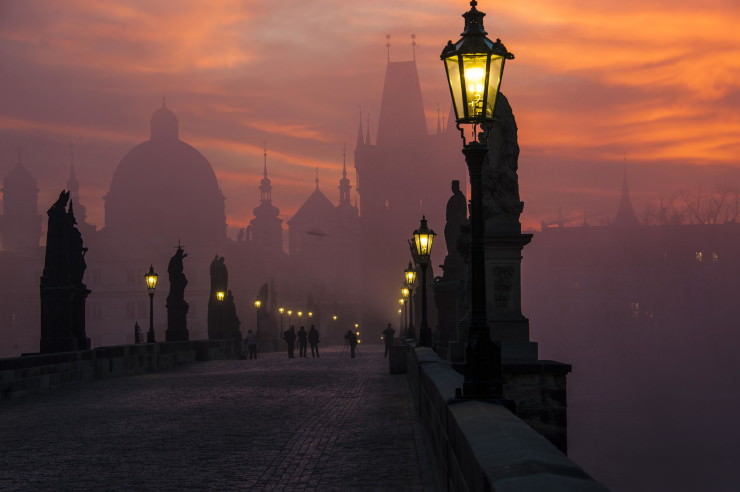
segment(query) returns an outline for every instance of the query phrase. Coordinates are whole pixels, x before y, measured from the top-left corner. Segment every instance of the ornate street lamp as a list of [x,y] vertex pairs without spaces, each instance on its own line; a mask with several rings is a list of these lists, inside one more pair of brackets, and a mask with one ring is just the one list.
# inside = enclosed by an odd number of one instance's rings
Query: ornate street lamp
[[153,270],[153,266],[150,264],[150,269],[145,275],[145,280],[147,288],[149,293],[150,303],[150,309],[149,330],[147,334],[147,343],[155,343],[155,334],[153,326],[154,322],[153,311],[153,300],[156,287],[158,280],[158,274]]
[[[482,198],[482,167],[487,151],[487,144],[480,141],[477,126],[487,131],[493,126],[495,106],[506,60],[515,58],[498,39],[494,42],[487,38],[483,25],[484,14],[476,9],[477,1],[473,0],[469,11],[464,14],[465,26],[461,39],[454,43],[450,40],[441,53],[446,72],[456,116],[457,126],[463,138],[463,152],[469,172],[471,188],[471,208],[470,212],[471,230],[470,266],[471,284],[471,315],[466,353],[465,381],[460,395],[467,398],[502,398],[501,360],[500,347],[491,341],[487,319],[485,266],[483,233],[484,229]],[[466,143],[462,124],[472,125],[473,141]]]
[[259,334],[260,330],[260,308],[262,304],[262,301],[258,299],[254,301],[254,305],[256,310],[256,333]]
[[406,338],[414,338],[413,313],[414,315],[413,306],[413,290],[416,278],[416,270],[412,266],[410,261],[407,268],[404,272],[404,282],[409,291],[409,306],[406,308],[409,314],[409,318],[406,331]]
[[427,318],[427,295],[426,291],[427,279],[427,269],[429,264],[434,238],[436,235],[433,230],[429,229],[425,217],[423,216],[420,223],[420,227],[414,231],[412,240],[414,248],[415,256],[421,269],[422,301],[421,318],[419,345],[429,347],[432,345],[432,340],[431,331],[428,325]]

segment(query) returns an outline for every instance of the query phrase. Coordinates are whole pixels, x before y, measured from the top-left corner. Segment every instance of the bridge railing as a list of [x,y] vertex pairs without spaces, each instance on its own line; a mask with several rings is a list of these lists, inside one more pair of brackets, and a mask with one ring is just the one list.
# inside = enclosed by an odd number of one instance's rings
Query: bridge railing
[[429,348],[416,348],[409,351],[407,377],[410,384],[419,418],[424,428],[434,464],[433,473],[438,489],[452,491],[492,491],[499,490],[537,492],[580,491],[607,491],[605,487],[597,482],[546,438],[503,406],[480,401],[455,399],[455,389],[462,386],[463,376],[442,360]]
[[84,381],[164,371],[183,364],[196,361],[222,359],[233,359],[239,356],[239,342],[234,340],[195,340],[180,342],[171,342],[103,347],[83,351],[47,354],[35,354],[18,357],[0,359],[0,400],[15,398]]

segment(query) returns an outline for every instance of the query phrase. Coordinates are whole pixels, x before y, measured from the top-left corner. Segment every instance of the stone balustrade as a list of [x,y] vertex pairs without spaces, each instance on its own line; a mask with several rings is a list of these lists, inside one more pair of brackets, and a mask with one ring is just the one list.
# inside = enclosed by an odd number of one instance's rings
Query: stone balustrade
[[434,464],[435,479],[438,490],[459,491],[516,491],[537,492],[606,491],[605,487],[594,480],[550,441],[502,405],[480,401],[455,399],[455,389],[462,387],[463,376],[428,348],[409,349],[407,374],[420,420],[425,429]]
[[171,342],[103,347],[85,351],[45,354],[34,354],[11,358],[0,359],[0,400],[15,398],[75,383],[100,379],[164,371],[179,365],[195,361],[236,358],[239,356],[239,342],[231,340],[197,340],[195,341]]

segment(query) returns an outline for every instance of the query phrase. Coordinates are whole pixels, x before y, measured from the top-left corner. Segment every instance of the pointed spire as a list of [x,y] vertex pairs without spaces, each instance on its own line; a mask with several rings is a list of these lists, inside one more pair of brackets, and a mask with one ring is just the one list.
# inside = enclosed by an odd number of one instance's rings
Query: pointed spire
[[412,44],[412,58],[415,63],[416,61],[416,47],[417,45],[416,40],[416,36],[415,34],[411,34]]
[[360,107],[359,123],[358,128],[357,140],[356,145],[356,149],[365,144],[364,135],[363,137],[362,115],[362,111]]
[[317,167],[315,168],[316,172],[315,180],[316,190],[319,190],[319,167]]
[[22,167],[22,158],[23,150],[22,146],[18,145],[16,148],[17,158],[17,165],[18,167]]
[[263,204],[267,203],[268,205],[271,201],[271,181],[268,176],[267,167],[267,153],[266,140],[263,146],[263,178],[260,183],[260,199]]
[[342,178],[340,179],[339,188],[340,193],[339,202],[340,207],[345,205],[348,206],[350,205],[350,193],[351,187],[349,179],[347,178],[346,165],[346,143],[343,149],[343,157]]
[[618,210],[614,220],[614,226],[629,227],[640,225],[640,223],[634,210],[629,191],[627,177],[627,170],[626,157],[625,160],[622,187],[620,201]]
[[386,38],[387,58],[387,62],[390,63],[390,48],[391,46],[390,41],[391,35],[387,33]]
[[163,94],[162,99],[162,108],[167,108],[166,101],[166,96],[167,95]]
[[366,145],[372,145],[370,131],[370,123],[369,116],[368,114],[367,121],[367,132],[365,142]]
[[438,135],[442,133],[441,115],[440,114],[439,104],[437,102],[436,106],[437,118],[437,125],[436,134]]

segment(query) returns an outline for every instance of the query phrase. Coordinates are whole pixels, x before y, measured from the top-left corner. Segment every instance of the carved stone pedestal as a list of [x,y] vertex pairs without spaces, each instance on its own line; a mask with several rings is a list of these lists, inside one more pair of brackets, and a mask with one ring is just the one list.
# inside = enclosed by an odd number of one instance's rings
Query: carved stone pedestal
[[537,343],[529,340],[529,320],[522,314],[521,303],[521,263],[523,247],[531,241],[532,234],[520,234],[518,220],[508,228],[505,224],[486,224],[485,249],[486,284],[487,298],[487,311],[491,340],[500,342],[503,362],[528,360],[535,362],[538,358]]

